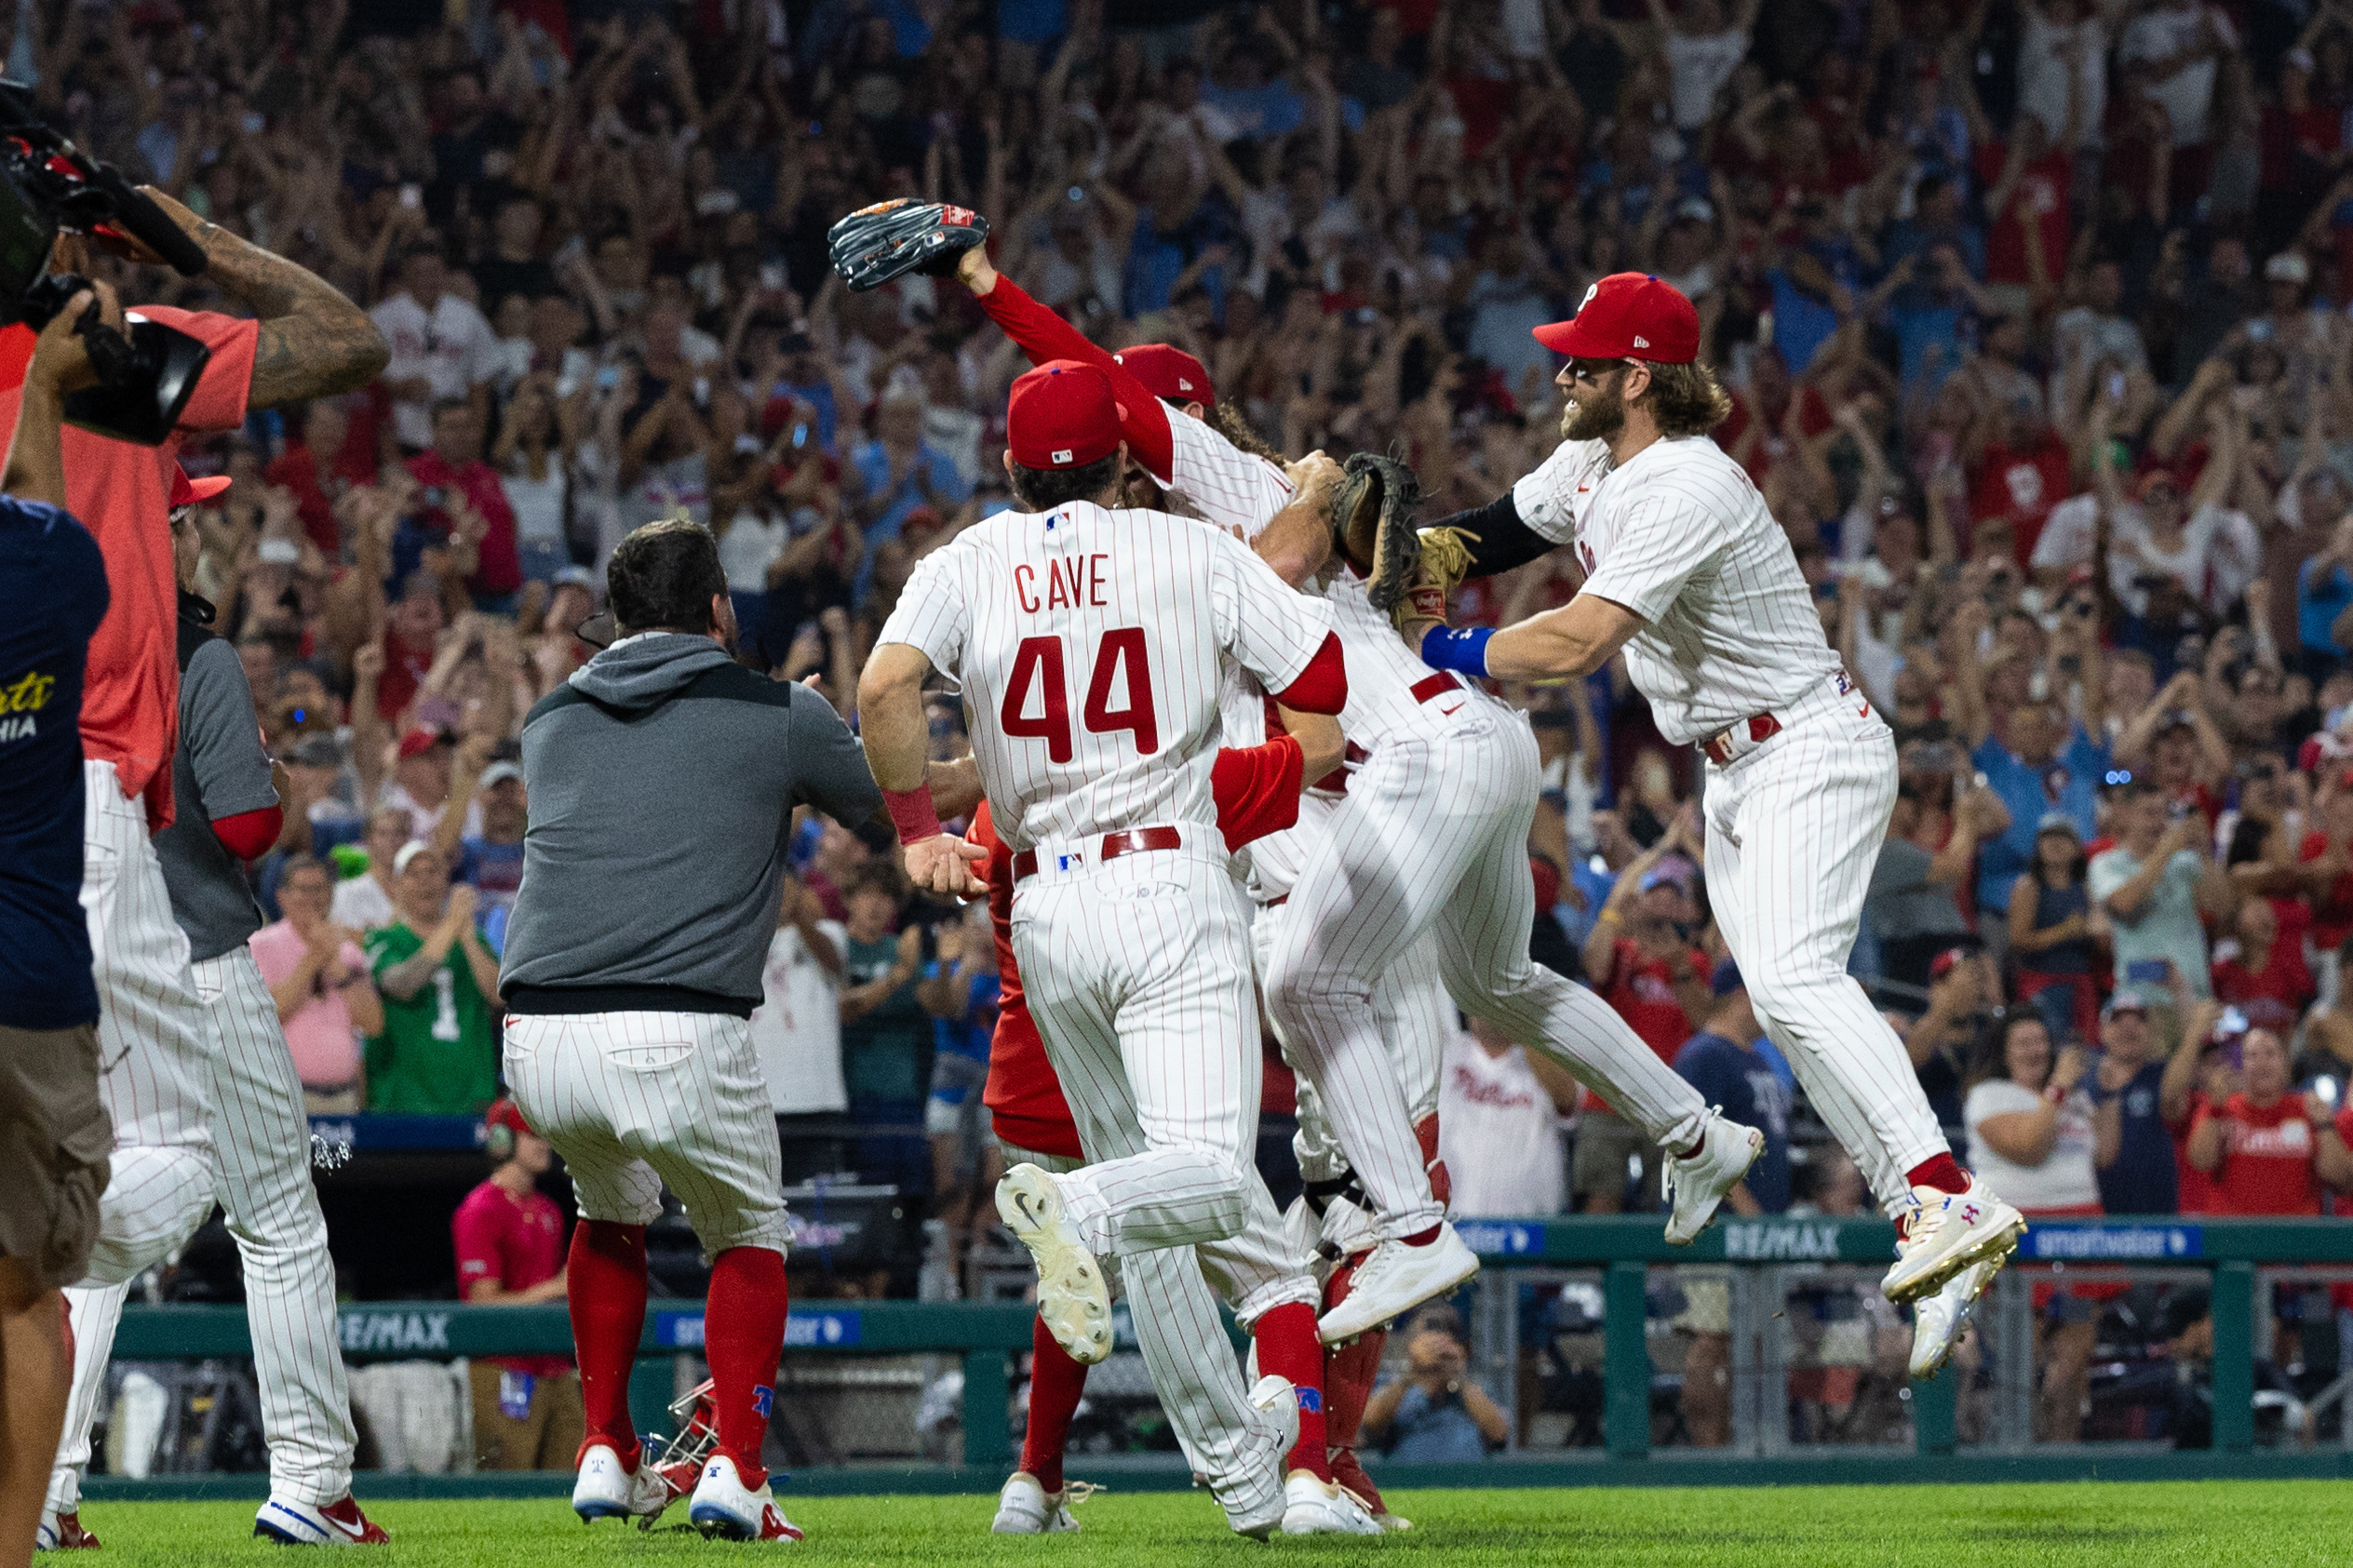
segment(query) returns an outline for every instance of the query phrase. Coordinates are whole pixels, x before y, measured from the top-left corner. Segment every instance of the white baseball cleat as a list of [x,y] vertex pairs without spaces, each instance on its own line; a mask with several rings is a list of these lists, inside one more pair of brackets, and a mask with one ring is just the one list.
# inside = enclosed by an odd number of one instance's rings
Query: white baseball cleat
[[37,1522],[34,1545],[38,1551],[98,1548],[101,1544],[99,1538],[81,1525],[77,1511],[56,1513],[44,1510]]
[[1342,1343],[1400,1317],[1425,1301],[1453,1290],[1479,1271],[1479,1262],[1449,1223],[1441,1222],[1438,1238],[1422,1246],[1409,1246],[1398,1240],[1385,1240],[1373,1250],[1353,1275],[1347,1296],[1321,1317],[1318,1326],[1321,1341],[1327,1345]]
[[1061,1196],[1051,1176],[1039,1167],[1027,1163],[1015,1166],[1000,1182],[996,1195],[997,1208],[1005,1225],[1032,1253],[1039,1273],[1039,1314],[1058,1345],[1078,1363],[1098,1364],[1110,1354],[1112,1340],[1109,1291],[1102,1269],[1066,1214]]
[[1932,1380],[1949,1360],[1969,1320],[1972,1307],[2007,1259],[2001,1255],[1966,1266],[1936,1292],[1914,1301],[1915,1338],[1910,1359],[1910,1376],[1916,1380]]
[[[1246,1401],[1271,1426],[1275,1442],[1261,1475],[1210,1481],[1211,1490],[1227,1511],[1230,1524],[1236,1534],[1265,1541],[1282,1527],[1287,1508],[1284,1489],[1275,1483],[1287,1456],[1298,1441],[1298,1410],[1295,1387],[1280,1375],[1265,1374],[1250,1388]],[[1242,1498],[1235,1494],[1246,1485],[1253,1494]]]
[[733,1459],[716,1454],[706,1461],[690,1504],[689,1521],[706,1536],[739,1541],[776,1541],[795,1543],[803,1540],[803,1533],[785,1517],[773,1499],[772,1489],[765,1481],[757,1490],[744,1487]]
[[1897,1244],[1898,1260],[1883,1280],[1883,1292],[1891,1303],[1909,1304],[1938,1291],[1970,1264],[2008,1258],[2027,1228],[2021,1212],[1997,1197],[1982,1180],[1972,1175],[1966,1192],[1951,1195],[1925,1186],[1911,1188],[1912,1207],[1904,1218],[1903,1233]]
[[1763,1132],[1724,1118],[1719,1107],[1711,1107],[1703,1123],[1701,1147],[1689,1158],[1671,1157],[1662,1163],[1662,1189],[1672,1207],[1664,1237],[1670,1244],[1686,1245],[1695,1240],[1713,1220],[1722,1199],[1741,1181],[1765,1150]]
[[332,1504],[316,1505],[272,1496],[257,1513],[254,1537],[275,1540],[280,1544],[308,1546],[343,1546],[385,1544],[390,1540],[387,1534],[365,1516],[349,1494]]
[[1281,1528],[1285,1535],[1324,1534],[1378,1536],[1386,1533],[1353,1494],[1335,1483],[1324,1481],[1305,1469],[1291,1471],[1284,1484],[1285,1506]]
[[999,1508],[991,1526],[992,1534],[1032,1534],[1076,1532],[1080,1527],[1067,1507],[1064,1492],[1046,1493],[1035,1476],[1019,1470],[1008,1479],[1001,1492]]
[[609,1518],[655,1519],[666,1508],[672,1494],[653,1466],[641,1460],[634,1468],[624,1466],[612,1443],[600,1439],[585,1442],[579,1457],[571,1507],[584,1522]]

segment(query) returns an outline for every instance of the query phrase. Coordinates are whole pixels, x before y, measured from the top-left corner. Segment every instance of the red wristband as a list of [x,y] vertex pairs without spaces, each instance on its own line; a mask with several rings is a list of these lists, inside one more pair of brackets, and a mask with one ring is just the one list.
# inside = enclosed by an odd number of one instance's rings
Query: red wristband
[[883,800],[895,826],[901,845],[907,845],[941,834],[942,829],[929,787],[925,784],[906,792],[882,790]]

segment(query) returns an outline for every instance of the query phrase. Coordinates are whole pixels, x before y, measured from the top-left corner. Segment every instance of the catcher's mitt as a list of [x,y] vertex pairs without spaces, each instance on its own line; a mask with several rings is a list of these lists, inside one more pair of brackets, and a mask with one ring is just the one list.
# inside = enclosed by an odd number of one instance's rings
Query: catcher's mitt
[[1416,577],[1420,545],[1412,522],[1421,496],[1414,470],[1393,459],[1367,452],[1351,455],[1344,464],[1345,478],[1334,496],[1332,518],[1336,551],[1366,581],[1368,599],[1376,610],[1389,614],[1401,601]]
[[1432,625],[1446,623],[1452,591],[1470,572],[1474,562],[1467,542],[1477,542],[1481,536],[1453,526],[1419,529],[1419,565],[1407,595],[1391,611],[1392,623],[1411,646],[1418,648],[1421,637]]
[[964,208],[898,198],[860,208],[839,221],[827,234],[828,251],[832,267],[853,291],[869,290],[911,272],[935,276],[951,275],[962,253],[986,241],[991,230],[986,219]]

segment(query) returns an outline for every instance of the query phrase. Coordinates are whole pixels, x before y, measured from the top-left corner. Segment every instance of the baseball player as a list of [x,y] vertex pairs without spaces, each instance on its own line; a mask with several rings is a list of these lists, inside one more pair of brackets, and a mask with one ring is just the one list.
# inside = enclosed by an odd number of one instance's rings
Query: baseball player
[[[203,1087],[211,1109],[213,1168],[203,1190],[221,1199],[241,1257],[271,1474],[271,1495],[259,1519],[261,1529],[299,1541],[330,1540],[356,1520],[361,1539],[383,1534],[348,1503],[356,1440],[337,1330],[334,1273],[323,1215],[309,1172],[309,1134],[301,1089],[271,992],[247,942],[263,921],[242,869],[276,843],[282,817],[245,674],[233,648],[208,630],[213,608],[191,590],[201,548],[194,508],[229,487],[226,477],[193,480],[175,469],[170,516],[179,592],[180,729],[174,760],[175,822],[154,839],[175,918],[190,943],[192,985],[201,1007]],[[72,1291],[85,1357],[76,1371],[93,1384],[74,1404],[81,1424],[68,1430],[50,1483],[50,1508],[73,1516],[90,1447],[88,1421],[127,1287],[121,1283]]]
[[[1155,1293],[1160,1303],[1136,1320],[1153,1384],[1194,1468],[1208,1475],[1238,1534],[1261,1534],[1279,1518],[1285,1533],[1372,1533],[1361,1493],[1343,1499],[1330,1466],[1312,1307],[1294,1302],[1244,1321],[1260,1365],[1298,1374],[1298,1429],[1280,1467],[1269,1467],[1265,1441],[1232,1417],[1240,1383],[1200,1272],[1170,1250],[1141,1254],[1125,1280],[1128,1291]],[[984,802],[966,838],[988,851],[987,879],[1002,988],[985,1098],[1008,1160],[1061,1173],[1085,1163],[1076,1125],[1023,998],[1011,944],[1012,860],[997,838]],[[1068,1430],[1084,1387],[1087,1366],[1062,1350],[1041,1318],[1036,1325],[1029,1415],[1020,1467],[1003,1487],[992,1530],[1000,1534],[1055,1533],[1078,1528],[1065,1505],[1062,1467]],[[1301,723],[1293,719],[1319,746],[1311,764],[1293,733],[1256,747],[1221,749],[1212,769],[1220,832],[1233,851],[1294,820],[1306,771],[1326,771],[1341,759],[1338,725]],[[1263,1379],[1252,1400],[1263,1403],[1269,1392]]]
[[[1631,272],[1594,284],[1573,320],[1536,328],[1538,341],[1570,359],[1557,380],[1570,397],[1561,447],[1503,498],[1459,519],[1496,555],[1477,564],[1493,570],[1540,542],[1575,542],[1587,579],[1571,603],[1499,631],[1456,632],[1418,620],[1404,628],[1423,660],[1445,670],[1512,679],[1583,677],[1620,650],[1663,735],[1706,754],[1706,871],[1713,907],[1764,1025],[1900,1229],[1899,1257],[1883,1283],[1890,1301],[1914,1302],[1959,1278],[1963,1294],[1981,1290],[2025,1228],[2020,1213],[1956,1164],[1898,1039],[1845,970],[1866,885],[1896,795],[1892,736],[1830,651],[1787,541],[1745,475],[1707,436],[1729,404],[1699,357],[1698,313],[1671,285]],[[1920,1313],[1916,1333],[1956,1333],[1965,1312]]]
[[[1490,698],[1393,651],[1397,642],[1354,573],[1341,567],[1325,588],[1353,674],[1342,729],[1370,753],[1321,835],[1314,835],[1268,952],[1268,1010],[1306,1071],[1378,1215],[1378,1239],[1320,1323],[1327,1345],[1352,1339],[1469,1278],[1477,1261],[1446,1224],[1423,1153],[1374,1005],[1374,993],[1426,931],[1438,931],[1443,977],[1454,999],[1557,1057],[1643,1123],[1647,1133],[1677,1155],[1667,1171],[1675,1199],[1669,1239],[1692,1240],[1763,1147],[1760,1132],[1720,1119],[1592,992],[1527,961],[1534,910],[1524,850],[1538,792],[1535,744],[1524,719]],[[1088,356],[1112,377],[1140,462],[1221,525],[1246,534],[1264,525],[1274,469],[1197,420],[1166,418],[1166,410],[1123,367],[996,274],[977,249],[961,258],[959,275],[1024,348]]]
[[664,1184],[678,1194],[713,1266],[705,1324],[718,1439],[694,1484],[689,1519],[707,1534],[767,1542],[801,1538],[777,1505],[760,1458],[787,1314],[781,1149],[748,1022],[758,1003],[795,807],[806,803],[851,824],[871,816],[879,797],[859,747],[832,706],[807,687],[766,680],[732,661],[735,623],[713,539],[689,521],[660,521],[636,530],[612,553],[608,597],[621,635],[530,712],[521,737],[531,818],[499,985],[507,1006],[504,1074],[527,1124],[567,1159],[580,1206],[566,1274],[587,1430],[580,1454],[572,1507],[584,1519],[659,1515],[670,1497],[666,1482],[642,1457],[626,1397],[648,1299],[644,1226],[659,1214]]
[[[311,399],[365,385],[387,361],[383,340],[362,311],[307,271],[198,218],[163,192],[141,188],[206,252],[209,280],[260,320],[142,305],[141,315],[202,341],[210,353],[169,440],[145,449],[68,426],[62,439],[67,506],[99,541],[106,562],[111,604],[90,648],[82,719],[86,780],[84,908],[89,926],[101,1006],[101,1094],[114,1124],[115,1145],[87,1286],[118,1285],[170,1253],[208,1214],[215,1194],[208,1093],[210,1036],[151,836],[172,822],[179,674],[175,652],[176,589],[168,517],[178,444],[184,434],[237,429],[250,409]],[[74,1308],[75,1376],[66,1431],[87,1433],[121,1297],[110,1292]],[[347,1496],[315,1510],[325,1528],[289,1534],[269,1504],[257,1515],[257,1534],[316,1544],[383,1539]],[[53,1480],[38,1538],[45,1548],[96,1545],[77,1521],[78,1495]],[[135,240],[63,235],[50,261],[57,272],[83,272],[93,243],[154,265],[161,260]],[[60,1460],[69,1477],[87,1460],[69,1437]]]
[[[1298,507],[1291,475],[1217,399],[1211,379],[1197,358],[1168,344],[1142,344],[1108,356],[997,274],[977,248],[959,259],[959,277],[1034,363],[1065,355],[1115,367],[1150,395],[1123,400],[1136,451],[1166,454],[1167,486],[1142,469],[1131,469],[1130,495],[1190,507],[1237,530],[1285,582],[1298,587],[1329,556],[1332,533],[1321,507]],[[1373,1009],[1405,1093],[1408,1117],[1438,1203],[1446,1198],[1445,1167],[1437,1158],[1438,1062],[1457,1015],[1439,973],[1435,931],[1415,942],[1375,986]],[[1288,1216],[1297,1253],[1327,1269],[1323,1301],[1327,1310],[1348,1294],[1356,1265],[1379,1240],[1311,1077],[1299,1078],[1296,1152],[1308,1187]],[[1251,840],[1246,851],[1247,887],[1257,907],[1252,925],[1254,958],[1262,978],[1298,865],[1328,818],[1347,776],[1337,768],[1299,802],[1298,824]],[[1383,1352],[1385,1335],[1376,1330],[1326,1355],[1323,1404],[1334,1479],[1380,1521],[1400,1528],[1354,1456],[1354,1435]],[[1241,670],[1230,671],[1219,702],[1229,745],[1252,745],[1284,728],[1256,682]],[[1178,416],[1214,425],[1225,441],[1198,441]],[[1166,408],[1166,432],[1150,416],[1155,400]],[[1173,489],[1173,475],[1182,466],[1185,489]],[[1363,747],[1350,744],[1349,760],[1362,759]]]
[[[865,737],[917,884],[958,895],[983,890],[968,864],[986,851],[941,833],[924,776],[921,685],[935,669],[962,687],[979,769],[1014,883],[1010,919],[1015,971],[1094,1163],[1058,1173],[1024,1162],[999,1186],[1000,1214],[1039,1260],[1041,1319],[1077,1361],[1099,1361],[1109,1349],[1109,1293],[1097,1256],[1120,1255],[1131,1275],[1164,1266],[1155,1253],[1198,1244],[1203,1266],[1226,1276],[1243,1320],[1310,1319],[1317,1292],[1284,1246],[1277,1215],[1252,1162],[1260,1081],[1244,904],[1217,824],[1213,778],[1219,690],[1230,665],[1247,667],[1285,706],[1336,714],[1347,699],[1339,646],[1315,608],[1230,535],[1168,514],[1116,508],[1127,455],[1110,378],[1096,365],[1054,361],[1017,380],[1009,403],[1007,468],[1022,509],[984,521],[921,562],[881,634],[860,685]],[[1269,1370],[1296,1381],[1321,1378],[1313,1340],[1277,1353],[1261,1326]],[[1286,1480],[1285,1527],[1311,1488],[1327,1515],[1345,1499],[1308,1470]],[[1177,1305],[1157,1288],[1130,1295],[1139,1318]]]

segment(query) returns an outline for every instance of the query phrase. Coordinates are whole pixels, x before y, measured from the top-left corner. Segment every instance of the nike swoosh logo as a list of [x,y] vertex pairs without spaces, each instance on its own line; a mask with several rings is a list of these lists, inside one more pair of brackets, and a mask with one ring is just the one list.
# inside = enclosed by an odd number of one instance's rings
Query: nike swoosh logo
[[1457,712],[1460,711],[1462,704],[1459,704],[1452,707],[1447,708],[1440,711],[1442,716],[1450,716]]

